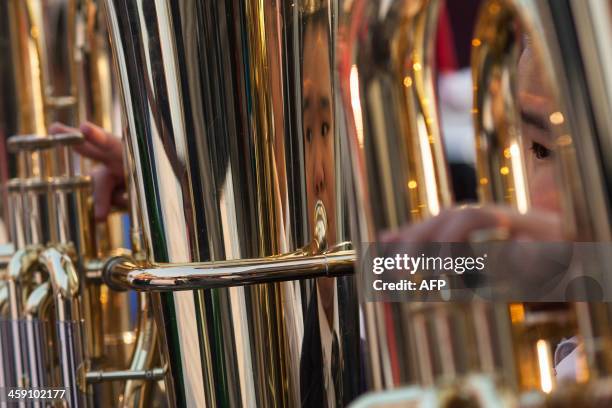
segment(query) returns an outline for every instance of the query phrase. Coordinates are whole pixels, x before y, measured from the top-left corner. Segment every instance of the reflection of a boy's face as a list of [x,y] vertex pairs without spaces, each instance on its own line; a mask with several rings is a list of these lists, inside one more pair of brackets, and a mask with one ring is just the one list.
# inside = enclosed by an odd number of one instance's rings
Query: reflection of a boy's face
[[306,25],[303,42],[303,87],[302,92],[303,102],[302,106],[304,143],[305,149],[306,187],[309,222],[311,226],[315,203],[319,200],[323,201],[327,214],[328,220],[327,241],[332,245],[335,241],[335,195],[334,152],[334,119],[332,101],[332,92],[329,38],[326,24],[316,21]]
[[528,42],[520,58],[518,69],[518,87],[523,139],[526,150],[526,166],[533,207],[537,209],[560,212],[558,190],[555,183],[554,164],[553,158],[554,152],[552,145],[554,140],[549,118],[553,112],[551,91],[545,82],[543,77],[544,73],[540,59]]

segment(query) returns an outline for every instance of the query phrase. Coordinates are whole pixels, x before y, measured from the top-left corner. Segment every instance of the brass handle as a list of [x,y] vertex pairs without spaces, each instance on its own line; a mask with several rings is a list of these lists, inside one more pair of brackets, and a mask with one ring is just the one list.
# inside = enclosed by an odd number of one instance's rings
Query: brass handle
[[114,289],[130,289],[142,291],[171,291],[205,289],[233,286],[238,286],[256,283],[292,280],[328,276],[339,276],[353,273],[354,264],[356,259],[355,252],[351,250],[343,250],[338,252],[316,255],[291,255],[243,260],[182,264],[140,265],[126,258],[113,258],[106,265],[103,272],[103,279],[108,286]]
[[323,202],[317,201],[314,211],[314,238],[309,245],[293,253],[282,255],[251,259],[179,264],[148,264],[144,262],[134,262],[130,258],[121,256],[111,258],[102,268],[102,278],[109,287],[116,290],[130,289],[144,291],[173,291],[215,288],[310,278],[339,276],[353,273],[356,255],[353,250],[342,249],[346,246],[341,244],[327,251],[327,216]]

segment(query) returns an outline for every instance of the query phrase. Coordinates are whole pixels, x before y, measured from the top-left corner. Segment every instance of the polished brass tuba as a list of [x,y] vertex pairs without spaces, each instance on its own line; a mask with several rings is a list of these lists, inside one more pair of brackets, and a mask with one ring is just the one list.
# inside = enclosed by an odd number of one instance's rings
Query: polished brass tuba
[[[451,205],[452,196],[439,125],[434,80],[433,47],[440,1],[407,1],[390,2],[354,1],[344,17],[342,47],[344,54],[339,56],[339,70],[348,122],[347,143],[351,150],[349,164],[353,175],[352,202],[368,205],[353,207],[354,240],[358,242],[376,242],[381,231],[396,230],[404,225],[438,215]],[[509,318],[504,307],[484,303],[428,302],[399,303],[367,302],[361,304],[364,321],[366,357],[364,362],[367,389],[380,390],[416,383],[428,386],[474,372],[492,374],[500,371],[513,378],[513,365]]]
[[[0,390],[64,389],[63,399],[19,401],[22,406],[42,406],[61,401],[68,406],[326,407],[431,406],[549,406],[564,401],[605,399],[611,365],[608,304],[581,302],[543,308],[525,302],[371,302],[364,294],[366,247],[386,233],[433,219],[455,207],[442,135],[433,52],[441,0],[11,0],[0,2],[0,210]],[[602,0],[486,0],[483,4],[473,38],[474,120],[480,205],[504,204],[518,213],[529,213],[533,204],[523,155],[516,68],[525,32],[541,57],[555,109],[551,116],[566,240],[610,242],[611,75],[605,50],[612,17],[610,4]],[[50,124],[57,121],[76,127],[86,119],[122,137],[129,210],[115,209],[106,224],[93,223],[92,180],[86,174],[94,165],[72,151],[85,138],[79,131],[49,135]],[[556,388],[551,373],[552,339],[562,333],[579,334],[586,364],[578,387]],[[507,241],[510,232],[497,228],[477,231],[469,237],[472,242]],[[601,253],[596,265],[609,265],[610,253]]]
[[[541,1],[510,1],[492,0],[483,2],[472,42],[474,102],[473,114],[477,151],[477,180],[481,204],[505,204],[521,214],[530,212],[531,204],[521,133],[519,102],[517,91],[517,68],[524,35],[528,35],[542,62],[541,87],[552,87],[553,108],[548,119],[555,136],[554,142],[566,239],[571,241],[610,242],[609,146],[610,120],[602,112],[610,107],[610,95],[595,83],[610,84],[610,70],[601,64],[600,43],[610,29],[610,5],[605,2]],[[372,394],[354,403],[358,407],[429,403],[438,406],[457,403],[480,406],[514,406],[518,404],[569,404],[574,397],[595,405],[610,400],[598,392],[607,385],[605,381],[580,389],[555,389],[549,334],[559,335],[564,325],[578,324],[574,328],[582,340],[588,367],[578,369],[582,381],[607,378],[610,366],[609,308],[608,304],[580,303],[550,306],[542,310],[530,304],[432,302],[392,303],[362,301],[366,349],[364,367],[368,390],[404,389]],[[343,103],[347,113],[348,130],[345,136],[351,152],[348,156],[352,177],[354,242],[376,242],[380,234],[439,214],[451,204],[445,159],[442,153],[433,70],[432,49],[439,1],[346,1],[341,26],[339,69]],[[507,239],[507,229],[483,230],[471,237],[474,241]],[[604,283],[608,255],[601,253],[595,263]],[[520,392],[536,389],[544,393],[524,395]],[[545,394],[556,391],[548,402]]]
[[224,1],[214,2],[160,2],[109,0],[106,4],[114,54],[122,89],[127,144],[135,178],[136,200],[141,204],[144,259],[117,258],[104,269],[107,281],[119,287],[153,292],[164,356],[170,371],[165,380],[173,406],[288,406],[345,405],[359,393],[358,380],[359,325],[352,278],[344,275],[352,271],[354,255],[347,240],[346,203],[343,193],[344,174],[340,166],[341,145],[333,73],[335,5],[329,2]]
[[[79,131],[49,135],[49,126],[56,120],[75,127],[83,120],[91,120],[110,131],[117,130],[117,108],[105,21],[98,2],[91,0],[57,1],[2,1],[0,16],[2,20],[1,140],[2,182],[2,243],[2,263],[0,348],[2,356],[0,386],[7,395],[10,390],[38,390],[32,401],[16,401],[21,405],[45,406],[52,401],[64,400],[69,406],[108,405],[117,401],[129,401],[129,405],[144,405],[149,399],[142,392],[146,386],[163,375],[164,369],[149,370],[155,362],[155,331],[147,296],[135,297],[110,292],[100,279],[102,262],[124,245],[111,237],[122,234],[113,227],[96,232],[94,228],[90,177],[82,175],[91,165],[73,154],[73,146],[84,141]],[[37,397],[54,388],[62,392],[51,398]],[[141,306],[140,318],[130,316],[130,309],[138,308],[138,302]],[[3,394],[2,405],[14,402]]]

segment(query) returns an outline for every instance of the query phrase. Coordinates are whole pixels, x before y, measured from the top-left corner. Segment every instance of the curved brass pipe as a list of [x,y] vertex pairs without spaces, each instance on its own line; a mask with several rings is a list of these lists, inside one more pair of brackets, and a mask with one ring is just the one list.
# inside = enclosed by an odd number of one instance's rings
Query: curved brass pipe
[[78,385],[83,374],[85,357],[84,352],[79,293],[79,280],[76,269],[70,257],[54,248],[49,248],[42,252],[38,259],[42,267],[48,272],[56,305],[57,339],[61,370],[62,386],[67,388],[66,399],[70,406],[81,406],[84,400],[84,395]]
[[[599,61],[579,43],[582,28],[592,24],[592,18],[581,14],[588,10],[590,2],[490,0],[483,4],[473,39],[474,120],[477,140],[477,160],[480,194],[484,201],[508,204],[524,214],[529,210],[530,200],[522,150],[519,102],[517,91],[517,68],[520,55],[521,34],[528,34],[532,50],[539,62],[543,86],[550,94],[550,107],[545,117],[546,125],[550,132],[555,155],[555,173],[562,212],[564,239],[572,241],[597,242],[610,242],[612,214],[606,190],[611,176],[601,167],[610,161],[604,139],[609,139],[609,127],[601,133],[603,123],[596,111],[606,104],[600,98],[597,102],[587,89],[593,80],[587,73],[600,67]],[[575,306],[579,330],[584,342],[590,378],[604,377],[612,373],[612,334],[609,329],[612,313],[608,305],[579,302]],[[605,273],[605,269],[599,265],[610,265],[610,254],[601,254],[595,265],[599,266],[594,274]],[[603,275],[602,282],[608,281]]]
[[[140,308],[138,330],[138,335],[136,345],[129,370],[134,372],[148,370],[154,362],[155,356],[157,331],[153,313],[153,309],[149,298],[150,294],[139,293]],[[135,380],[128,380],[125,385],[121,405],[123,407],[144,407],[148,405],[149,397],[148,389],[149,387],[149,381]]]
[[261,282],[283,281],[324,276],[339,276],[353,273],[355,260],[355,252],[351,250],[343,250],[338,252],[316,255],[293,255],[244,260],[175,264],[142,265],[124,258],[114,258],[107,264],[103,273],[105,281],[110,287],[143,291],[173,291],[216,288],[220,287],[239,286]]
[[31,248],[27,249],[21,249],[16,252],[9,262],[7,272],[7,282],[9,301],[9,317],[11,321],[11,332],[12,344],[16,347],[14,354],[14,367],[17,387],[27,387],[27,374],[26,359],[20,347],[25,344],[22,337],[22,331],[20,327],[19,322],[23,312],[23,298],[27,288],[25,286],[30,273],[37,260],[39,252],[39,248]]
[[39,260],[49,273],[49,277],[53,288],[54,294],[67,301],[73,300],[77,300],[77,296],[79,291],[79,278],[75,267],[70,257],[54,248],[48,248],[40,254]]
[[515,22],[518,17],[518,12],[510,2],[492,1],[482,8],[474,34],[472,60],[474,91],[474,105],[473,112],[476,141],[479,196],[481,201],[507,204],[515,208],[521,213],[525,213],[529,210],[530,202],[521,135],[517,90],[517,68],[520,51]]
[[24,315],[26,323],[25,327],[26,345],[29,369],[29,386],[37,388],[42,387],[49,386],[46,366],[47,358],[47,348],[45,330],[43,325],[46,311],[52,300],[51,293],[51,286],[49,282],[44,282],[32,291],[25,304]]
[[[436,0],[400,0],[390,1],[357,0],[345,2],[346,14],[341,20],[339,55],[338,62],[344,107],[347,112],[347,143],[351,153],[347,157],[353,179],[355,225],[352,230],[354,242],[378,242],[382,234],[434,216],[453,204],[447,164],[439,127],[435,86],[434,41],[441,2]],[[495,345],[486,344],[490,336],[483,336],[485,330],[495,331],[489,319],[477,319],[481,315],[494,315],[494,310],[481,311],[476,306],[429,302],[424,304],[414,303],[399,306],[382,302],[362,302],[366,350],[364,369],[367,387],[371,389],[393,388],[410,383],[432,384],[440,378],[454,378],[468,372],[490,371],[497,367],[486,367],[476,353],[465,353],[466,349],[474,347],[476,337],[480,336],[488,349],[496,350]],[[478,334],[473,322],[483,321]],[[438,355],[445,356],[437,363]]]
[[[574,20],[580,19],[579,9],[588,8],[588,3],[571,5],[566,1],[550,2],[507,0],[490,0],[483,4],[474,35],[472,59],[474,90],[474,105],[473,109],[477,143],[477,160],[481,199],[510,205],[525,213],[531,205],[521,152],[520,108],[517,92],[517,70],[523,37],[528,35],[531,50],[538,62],[542,85],[546,90],[550,105],[544,119],[551,134],[551,142],[557,157],[555,170],[564,220],[565,238],[578,241],[607,241],[611,240],[609,197],[605,197],[606,174],[602,174],[601,166],[609,161],[603,145],[610,131],[598,132],[594,103],[590,101],[586,88],[592,79],[587,76],[582,67],[599,66],[599,62],[587,60],[592,51],[585,52],[577,41]],[[583,16],[580,25],[590,25],[589,19]]]

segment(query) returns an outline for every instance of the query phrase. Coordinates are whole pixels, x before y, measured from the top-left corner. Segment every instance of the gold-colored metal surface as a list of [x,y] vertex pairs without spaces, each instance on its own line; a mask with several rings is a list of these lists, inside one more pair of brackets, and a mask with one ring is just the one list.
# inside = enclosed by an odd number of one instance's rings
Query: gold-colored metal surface
[[85,354],[83,336],[81,316],[81,310],[79,299],[80,284],[76,269],[70,257],[53,248],[48,248],[40,254],[40,265],[47,271],[56,303],[55,308],[57,327],[57,335],[61,372],[61,384],[67,388],[66,400],[70,406],[80,406],[84,404],[85,398],[77,385],[78,374],[87,358]]
[[[118,131],[116,107],[104,19],[95,0],[36,1],[4,1],[0,12],[2,20],[2,104],[1,127],[2,185],[8,184],[8,199],[2,198],[3,222],[2,229],[9,227],[10,238],[19,250],[12,260],[13,276],[4,283],[7,295],[1,333],[3,353],[14,349],[5,365],[3,358],[2,386],[70,387],[67,398],[73,406],[96,403],[103,406],[119,399],[124,390],[120,383],[114,392],[107,384],[98,385],[85,396],[77,386],[77,375],[102,359],[113,368],[127,367],[135,342],[126,337],[113,346],[122,357],[113,361],[104,343],[103,320],[113,322],[106,326],[107,333],[120,332],[135,336],[135,319],[112,319],[111,313],[126,312],[134,301],[124,294],[112,295],[114,308],[118,306],[115,297],[123,303],[119,309],[102,309],[100,281],[91,284],[85,280],[85,265],[99,256],[93,229],[91,179],[77,174],[85,168],[72,151],[73,145],[83,142],[83,135],[76,133],[48,135],[47,128],[56,120],[75,127],[84,119],[96,121],[110,131]],[[43,252],[43,258],[29,262],[49,245],[60,252]],[[152,336],[148,327],[143,338]],[[9,239],[3,231],[2,243]],[[112,245],[120,245],[116,238]],[[52,287],[55,296],[49,296]]]
[[[348,119],[347,139],[350,152],[349,160],[353,182],[353,216],[356,222],[353,238],[356,242],[377,242],[384,233],[396,232],[407,225],[437,216],[451,205],[452,192],[439,129],[433,69],[433,40],[437,25],[439,1],[405,1],[387,2],[347,1],[346,15],[342,16],[341,53],[338,59],[342,96]],[[364,299],[361,304],[365,334],[365,372],[367,388],[374,390],[388,389],[416,382],[430,386],[471,372],[504,373],[512,377],[513,366],[511,342],[503,337],[510,335],[507,312],[495,305],[409,302],[399,303],[368,302]]]
[[[348,131],[353,164],[351,168],[361,180],[368,180],[368,184],[360,185],[356,193],[379,198],[365,201],[377,218],[363,220],[368,231],[374,231],[377,224],[392,229],[411,221],[438,214],[444,208],[450,205],[451,193],[444,154],[438,126],[435,94],[433,90],[432,44],[431,39],[436,26],[439,1],[396,1],[389,6],[381,2],[355,2],[346,3],[352,6],[343,17],[342,55],[340,55],[340,80],[344,90],[343,97],[350,125]],[[369,32],[367,36],[358,36],[357,32],[370,24],[383,24],[389,29]],[[368,178],[366,172],[376,172]]]
[[[309,406],[346,404],[358,393],[358,381],[351,374],[359,371],[358,361],[347,359],[358,351],[358,321],[352,277],[308,279],[291,282],[267,283],[272,275],[290,277],[292,268],[265,275],[282,264],[274,259],[311,246],[313,235],[322,236],[314,216],[318,201],[325,207],[328,227],[318,251],[328,251],[345,242],[347,228],[340,143],[333,64],[337,4],[325,1],[313,7],[291,1],[227,1],[206,3],[122,1],[106,1],[115,60],[120,80],[127,127],[128,160],[134,168],[136,194],[141,207],[145,263],[165,266],[146,274],[155,286],[172,265],[187,263],[236,266],[213,286],[242,280],[247,286],[155,295],[159,330],[170,370],[165,387],[171,390],[171,404],[222,406]],[[252,270],[241,268],[251,260],[262,265]],[[317,276],[306,268],[299,277]],[[204,271],[200,280],[210,279],[211,275]]]
[[[435,55],[441,0],[0,0],[0,388],[67,388],[67,406],[329,407],[462,406],[608,406],[612,360],[611,306],[602,303],[370,302],[364,295],[363,245],[401,237],[456,212],[440,119]],[[612,22],[612,3],[605,0],[483,0],[472,39],[473,108],[479,205],[466,210],[501,209],[525,220],[551,208],[563,220],[554,241],[611,242],[612,140],[612,62],[608,51]],[[122,138],[129,209],[115,208],[103,223],[94,223],[93,207],[100,194],[96,162],[78,157],[73,151],[93,139],[84,120]],[[562,386],[554,370],[555,345],[566,341],[575,345],[577,386]],[[497,227],[472,231],[467,240],[474,243],[517,239],[509,223],[501,221]],[[605,266],[612,263],[611,254],[601,252],[589,267],[612,290]],[[49,126],[56,120],[76,129],[49,136]],[[556,186],[545,203],[539,190],[544,183]],[[545,164],[532,160],[532,155],[551,157]]]
[[[605,100],[589,102],[586,93],[594,76],[584,76],[584,72],[576,71],[576,64],[581,63],[591,71],[597,69],[597,59],[587,48],[579,48],[577,34],[569,30],[573,18],[577,26],[590,25],[586,10],[593,5],[571,6],[566,2],[555,3],[498,1],[492,0],[483,6],[475,34],[473,60],[475,90],[474,109],[477,136],[480,189],[484,200],[510,204],[523,214],[530,210],[531,195],[538,193],[529,188],[528,170],[522,153],[529,150],[525,144],[530,131],[518,126],[529,108],[522,101],[537,94],[546,122],[543,133],[550,141],[535,140],[554,147],[556,184],[564,221],[564,239],[580,241],[610,241],[609,200],[600,195],[607,178],[603,157],[609,154],[605,142],[601,144],[601,128],[609,126],[607,119],[597,118],[588,126],[585,121]],[[580,303],[571,308],[562,308],[561,314],[567,322],[576,319],[579,333],[587,346],[586,355],[590,367],[577,368],[578,377],[584,379],[608,375],[610,368],[610,318],[608,306]],[[521,83],[519,76],[521,52],[531,59],[533,68],[527,75],[538,75],[538,84]],[[552,339],[560,333],[572,333],[572,327],[550,331],[546,329],[559,324],[554,313],[539,312],[552,320],[539,325],[540,337],[546,332]],[[523,327],[519,327],[521,341],[517,342],[519,352],[534,353],[536,340],[527,341]],[[529,379],[532,368],[521,367],[527,388],[535,384]],[[519,354],[517,363],[520,367],[534,360]],[[541,376],[536,385],[549,393],[554,385],[546,386]],[[596,266],[607,264],[606,255],[602,255]],[[521,35],[527,38],[527,47],[519,39]]]
[[53,374],[50,370],[47,342],[48,338],[46,332],[47,328],[43,322],[49,312],[48,309],[52,301],[52,294],[50,282],[45,282],[32,291],[25,304],[25,308],[24,313],[26,321],[25,340],[27,343],[27,348],[29,356],[37,356],[34,358],[29,358],[29,365],[28,369],[29,377],[29,386],[34,387],[42,387],[49,384],[49,379]]
[[[530,36],[544,68],[538,73],[540,92],[551,86],[553,90],[548,94],[552,109],[546,114],[546,129],[551,127],[559,188],[559,211],[563,213],[566,240],[609,241],[609,210],[604,210],[606,198],[602,197],[609,174],[601,171],[603,149],[596,150],[602,135],[582,126],[578,132],[572,126],[585,125],[589,103],[584,92],[581,74],[575,64],[590,65],[594,61],[571,52],[574,39],[569,35],[572,18],[579,18],[565,1],[484,1],[473,40],[474,110],[478,155],[478,181],[481,200],[485,203],[511,206],[518,214],[528,214],[532,208],[533,190],[525,157],[530,148],[522,135],[523,114],[518,107],[517,80],[523,35]],[[423,186],[423,182],[409,166],[411,154],[418,158],[411,162],[426,165],[422,148],[402,148],[427,134],[433,147],[440,142],[434,129],[404,124],[437,121],[437,116],[427,116],[427,110],[408,110],[400,97],[406,88],[419,90],[419,82],[433,87],[426,77],[418,78],[432,57],[423,52],[423,44],[397,41],[415,38],[422,27],[414,16],[435,15],[435,2],[413,1],[379,2],[345,1],[339,70],[345,108],[348,112],[348,139],[357,228],[353,238],[359,242],[374,242],[403,226],[405,231],[416,231],[405,226],[438,213],[440,208],[434,200],[408,200],[402,195]],[[576,313],[567,308],[560,313],[566,323],[554,324],[555,313],[541,313],[546,324],[536,324],[539,337],[532,338],[526,322],[513,323],[505,305],[475,304],[473,309],[464,305],[402,304],[362,302],[367,352],[366,378],[369,389],[387,389],[416,382],[426,385],[445,382],[473,370],[499,375],[511,389],[519,384],[531,389],[535,386],[545,392],[552,392],[550,341],[580,332],[587,344],[599,344],[587,353],[595,371],[606,371],[609,347],[607,306],[578,304]],[[478,237],[511,236],[483,230]],[[431,28],[423,39],[430,47],[434,40]],[[421,96],[420,102],[426,101],[435,106],[437,101]],[[533,369],[540,371],[540,377],[533,380]],[[433,183],[441,189],[446,188],[443,183]],[[599,265],[608,263],[603,255]],[[581,134],[580,142],[571,134]],[[537,315],[530,310],[529,319]],[[534,350],[526,354],[525,346]],[[520,366],[515,369],[515,356]]]
[[[514,37],[513,33],[500,31],[506,29],[511,30],[512,25],[517,23],[517,15],[511,7],[503,7],[501,3],[491,3],[484,7],[474,34],[474,50],[472,57],[474,92],[474,107],[473,111],[476,135],[479,197],[485,202],[506,203],[524,214],[530,209],[530,196],[523,152],[526,148],[521,137],[517,91],[516,86],[520,43]],[[510,51],[505,50],[512,47]]]
[[[151,300],[149,294],[139,294],[140,304],[140,308],[137,343],[134,352],[129,369],[132,371],[143,371],[148,369],[154,365],[159,359],[156,354],[157,330],[155,323]],[[126,382],[122,397],[122,407],[145,407],[150,406],[152,394],[152,386],[150,382],[139,380],[131,380]],[[167,373],[165,369],[159,380],[163,380]]]
[[156,291],[206,289],[221,287],[240,286],[261,282],[286,281],[309,277],[329,277],[348,275],[352,274],[356,255],[350,250],[329,253],[304,255],[300,254],[239,261],[233,261],[186,264],[154,265],[138,265],[128,260],[115,263],[107,271],[109,282],[116,287],[146,291]]

